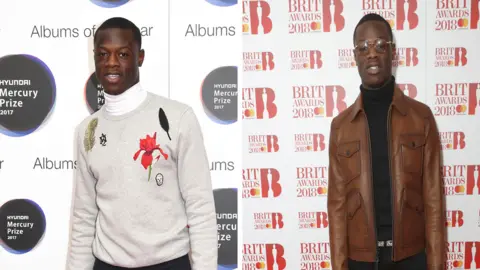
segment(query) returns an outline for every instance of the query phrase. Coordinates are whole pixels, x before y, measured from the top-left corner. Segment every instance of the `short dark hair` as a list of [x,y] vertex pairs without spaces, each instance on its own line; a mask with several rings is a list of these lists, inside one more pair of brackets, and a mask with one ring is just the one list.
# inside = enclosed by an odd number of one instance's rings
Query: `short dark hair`
[[138,43],[139,49],[141,49],[142,43],[142,39],[141,34],[139,29],[134,23],[127,19],[122,17],[114,17],[109,19],[102,23],[98,29],[96,31],[94,37],[94,44],[95,44],[97,37],[97,33],[102,30],[111,29],[116,29],[114,28],[120,29],[131,30],[133,34],[134,40]]
[[354,31],[353,37],[353,41],[355,44],[356,32],[358,27],[362,24],[369,21],[377,21],[382,22],[386,25],[391,41],[393,41],[393,33],[391,27],[391,25],[380,15],[373,13],[369,13],[365,15],[364,15],[357,24]]

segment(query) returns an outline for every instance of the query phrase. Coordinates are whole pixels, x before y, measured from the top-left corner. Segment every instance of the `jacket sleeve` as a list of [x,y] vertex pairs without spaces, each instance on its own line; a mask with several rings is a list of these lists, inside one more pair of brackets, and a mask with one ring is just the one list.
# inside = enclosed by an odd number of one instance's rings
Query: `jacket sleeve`
[[423,192],[425,216],[426,249],[428,270],[439,270],[443,269],[445,260],[445,246],[446,236],[445,232],[444,195],[441,174],[441,152],[439,135],[435,120],[430,109],[427,121],[427,128],[426,141],[424,151],[423,186]]
[[215,270],[218,268],[217,263],[218,251],[216,210],[215,208],[212,184],[209,166],[201,128],[196,116],[191,108],[188,108],[181,118],[178,141],[178,172],[180,189],[184,200],[188,219],[189,230],[191,246],[191,252],[192,270]]
[[339,162],[336,156],[337,148],[335,134],[334,122],[333,120],[330,128],[329,151],[328,187],[327,203],[327,207],[329,223],[329,234],[330,242],[331,262],[332,270],[348,270],[347,238],[346,223],[346,201],[345,186],[343,185],[340,171]]

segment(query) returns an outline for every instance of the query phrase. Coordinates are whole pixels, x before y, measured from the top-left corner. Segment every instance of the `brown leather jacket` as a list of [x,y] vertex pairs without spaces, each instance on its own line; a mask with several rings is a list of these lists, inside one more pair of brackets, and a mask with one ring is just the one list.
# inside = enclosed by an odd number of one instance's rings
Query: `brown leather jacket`
[[[428,106],[404,95],[400,89],[396,86],[392,103],[389,110],[388,135],[392,194],[393,236],[393,260],[398,261],[425,250],[427,255],[428,270],[443,270],[445,257],[445,225],[443,188],[441,176],[441,152],[439,136],[433,114]],[[360,94],[355,103],[333,119],[331,126],[329,149],[328,211],[332,270],[348,270],[348,258],[360,261],[375,262],[377,258],[377,246],[373,197],[373,188],[369,132],[366,115],[363,110],[362,98]]]

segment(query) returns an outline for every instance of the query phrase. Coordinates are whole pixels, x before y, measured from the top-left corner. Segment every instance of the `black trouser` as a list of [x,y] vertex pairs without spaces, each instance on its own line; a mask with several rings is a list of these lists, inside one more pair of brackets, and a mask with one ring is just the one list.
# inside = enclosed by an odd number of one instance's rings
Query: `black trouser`
[[189,259],[188,254],[179,258],[169,261],[155,265],[137,268],[127,268],[115,266],[110,265],[97,259],[96,258],[94,266],[92,270],[125,270],[129,269],[146,270],[191,270],[191,267]]
[[349,270],[411,270],[427,270],[426,254],[424,251],[400,261],[394,262],[391,261],[391,255],[392,251],[391,247],[379,247],[379,259],[378,268],[375,267],[375,263],[354,261],[349,258],[348,267]]

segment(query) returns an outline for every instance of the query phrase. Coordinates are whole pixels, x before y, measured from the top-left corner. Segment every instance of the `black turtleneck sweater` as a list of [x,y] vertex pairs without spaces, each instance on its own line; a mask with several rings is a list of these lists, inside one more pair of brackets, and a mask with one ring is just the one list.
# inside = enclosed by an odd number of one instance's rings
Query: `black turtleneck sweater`
[[391,182],[389,163],[387,122],[388,118],[388,113],[389,107],[392,101],[395,83],[395,79],[393,75],[391,80],[381,88],[369,90],[361,86],[361,90],[364,108],[368,121],[371,145],[374,194],[374,203],[378,236],[377,240],[381,241],[392,240],[392,230],[391,187]]

